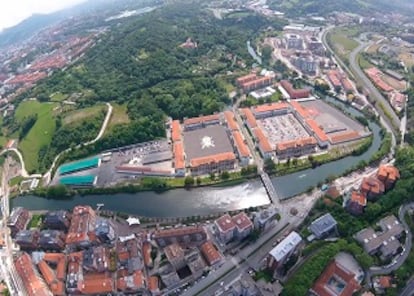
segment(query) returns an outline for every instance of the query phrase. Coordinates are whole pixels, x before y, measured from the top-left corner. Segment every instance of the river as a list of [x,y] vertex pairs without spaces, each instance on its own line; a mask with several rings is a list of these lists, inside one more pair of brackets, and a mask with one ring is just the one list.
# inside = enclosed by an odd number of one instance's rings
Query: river
[[[145,192],[130,194],[76,196],[67,200],[54,200],[33,196],[22,196],[11,200],[11,206],[21,206],[33,210],[39,210],[70,209],[79,204],[86,204],[94,207],[99,203],[105,203],[104,209],[129,213],[141,216],[154,217],[177,217],[199,215],[205,215],[213,213],[236,210],[265,205],[270,203],[264,188],[259,180],[253,180],[240,185],[229,187],[205,187],[188,190],[182,189],[171,190],[163,193]],[[351,156],[319,166],[315,169],[309,169],[288,175],[271,178],[280,197],[285,198],[300,194],[312,186],[316,186],[318,182],[324,181],[328,176],[341,174],[362,160],[367,160],[379,149],[381,142],[379,133],[381,129],[376,123],[370,123],[374,136],[373,144],[366,152],[359,156]],[[358,111],[336,101],[334,101],[355,115],[362,115]]]

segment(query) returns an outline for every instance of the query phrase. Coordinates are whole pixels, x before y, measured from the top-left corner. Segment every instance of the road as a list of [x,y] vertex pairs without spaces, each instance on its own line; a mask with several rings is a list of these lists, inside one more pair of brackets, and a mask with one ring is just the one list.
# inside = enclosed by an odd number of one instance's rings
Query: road
[[[376,102],[382,104],[382,105],[387,113],[392,118],[388,118],[380,107],[375,109],[380,113],[381,117],[385,119],[390,125],[395,135],[397,135],[401,124],[400,120],[390,105],[388,101],[379,91],[365,74],[360,67],[358,61],[358,54],[365,48],[369,45],[369,43],[361,42],[357,40],[360,44],[351,52],[349,57],[350,67],[352,71],[356,77],[369,91],[371,97],[375,99]],[[398,130],[394,129],[398,126]]]
[[414,278],[413,278],[407,282],[407,284],[404,289],[399,295],[400,296],[413,296],[414,294]]
[[402,253],[389,265],[380,267],[376,266],[371,267],[367,273],[366,276],[367,281],[367,285],[371,286],[371,280],[372,276],[378,275],[389,274],[394,271],[401,267],[401,266],[405,261],[409,255],[412,247],[412,240],[413,236],[409,226],[405,220],[405,216],[408,211],[414,208],[414,202],[401,206],[398,213],[399,219],[403,225],[406,231],[406,238],[404,247]]
[[[79,149],[80,147],[89,145],[94,143],[100,139],[103,135],[106,130],[107,126],[112,115],[113,108],[111,104],[110,103],[106,103],[108,110],[99,132],[95,139],[91,140],[92,141],[86,142],[78,145],[73,149]],[[55,157],[51,166],[49,170],[44,174],[43,178],[46,185],[50,183],[51,179],[52,172],[54,169],[59,159],[63,154],[68,152],[72,150],[72,148],[69,148],[61,152]]]
[[[219,268],[208,276],[197,283],[182,294],[183,296],[206,295],[213,296],[215,292],[231,284],[242,272],[251,267],[256,268],[260,267],[262,260],[273,247],[273,242],[289,231],[300,225],[308,214],[310,210],[321,195],[321,191],[316,191],[311,195],[303,194],[297,197],[281,202],[281,220],[277,223],[275,227],[271,229],[260,237],[255,243],[248,246],[242,250],[235,256],[226,258],[226,262]],[[289,215],[289,211],[293,206],[299,211],[296,216]],[[223,282],[222,286],[219,284]]]
[[7,222],[9,215],[9,188],[8,184],[9,168],[9,160],[6,158],[3,168],[1,184],[1,189],[2,193],[1,198],[2,198],[1,203],[2,217],[0,230],[0,234],[4,242],[4,246],[0,250],[0,270],[11,295],[26,295],[24,287],[20,278],[17,273],[13,260],[13,248],[10,232],[10,230],[7,226]]

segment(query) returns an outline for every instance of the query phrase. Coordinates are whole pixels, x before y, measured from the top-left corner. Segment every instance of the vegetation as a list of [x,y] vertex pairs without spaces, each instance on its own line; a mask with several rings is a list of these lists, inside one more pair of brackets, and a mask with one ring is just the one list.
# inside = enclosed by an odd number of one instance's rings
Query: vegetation
[[39,228],[42,222],[44,216],[39,214],[33,214],[31,219],[29,223],[27,228],[29,229],[34,228]]
[[309,289],[324,270],[328,263],[333,259],[335,255],[342,251],[352,254],[359,263],[365,268],[371,266],[373,262],[371,257],[365,253],[361,247],[355,243],[350,243],[345,240],[341,239],[334,243],[324,245],[315,253],[308,258],[298,271],[291,276],[284,287],[282,295],[298,295],[296,296],[306,295]]
[[359,34],[359,30],[352,28],[348,28],[340,27],[329,31],[327,37],[327,41],[329,45],[344,62],[348,60],[348,56],[352,50],[358,46],[358,43],[353,38]]

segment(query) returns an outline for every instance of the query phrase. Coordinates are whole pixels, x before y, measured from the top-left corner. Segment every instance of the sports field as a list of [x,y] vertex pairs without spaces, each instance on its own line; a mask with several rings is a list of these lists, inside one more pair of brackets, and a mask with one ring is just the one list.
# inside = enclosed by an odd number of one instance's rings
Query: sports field
[[37,101],[26,101],[19,104],[15,114],[17,120],[23,120],[23,118],[36,113],[38,117],[36,122],[27,134],[19,144],[19,147],[23,155],[26,167],[26,169],[30,172],[37,169],[38,165],[38,154],[41,147],[49,145],[51,141],[56,128],[55,121],[53,114],[53,109],[58,105],[55,103],[41,103]]

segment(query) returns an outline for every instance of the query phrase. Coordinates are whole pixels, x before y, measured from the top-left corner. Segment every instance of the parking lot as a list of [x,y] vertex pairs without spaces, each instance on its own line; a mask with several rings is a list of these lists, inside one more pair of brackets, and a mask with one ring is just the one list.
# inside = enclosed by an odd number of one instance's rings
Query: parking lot
[[293,114],[286,114],[257,120],[258,125],[262,129],[270,143],[273,147],[277,143],[294,140],[310,136],[302,125],[295,117]]

